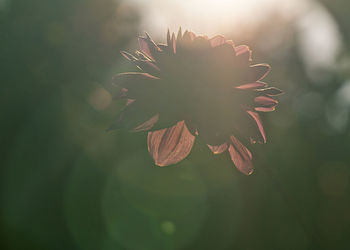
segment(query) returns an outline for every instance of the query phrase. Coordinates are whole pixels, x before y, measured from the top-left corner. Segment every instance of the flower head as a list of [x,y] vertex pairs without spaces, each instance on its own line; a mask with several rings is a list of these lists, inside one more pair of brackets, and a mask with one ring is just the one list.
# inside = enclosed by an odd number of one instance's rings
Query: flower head
[[176,36],[168,31],[167,38],[167,44],[156,44],[146,32],[146,37],[139,37],[140,50],[133,55],[127,52],[121,52],[123,56],[137,66],[139,71],[119,74],[113,79],[119,88],[118,97],[128,99],[127,105],[112,125],[110,129],[126,128],[132,131],[148,131],[148,149],[157,166],[165,166],[176,163],[182,160],[190,153],[196,137],[201,138],[215,155],[228,151],[235,166],[242,172],[249,175],[253,172],[252,155],[245,145],[249,143],[266,143],[266,135],[258,112],[266,112],[273,111],[278,102],[271,97],[283,93],[279,89],[272,87],[261,81],[270,71],[270,66],[266,64],[251,65],[252,58],[252,52],[247,45],[235,46],[231,40],[227,40],[222,36],[216,36],[210,39],[206,36],[197,36],[193,33],[188,31],[182,33],[181,28]]

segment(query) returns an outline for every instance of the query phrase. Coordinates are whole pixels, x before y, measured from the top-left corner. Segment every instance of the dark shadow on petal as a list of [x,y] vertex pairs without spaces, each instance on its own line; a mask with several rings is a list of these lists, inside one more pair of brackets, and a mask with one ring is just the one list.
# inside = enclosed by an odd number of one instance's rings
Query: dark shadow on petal
[[273,87],[268,87],[270,88],[261,89],[257,90],[259,93],[270,96],[275,96],[283,94],[283,91],[277,88]]

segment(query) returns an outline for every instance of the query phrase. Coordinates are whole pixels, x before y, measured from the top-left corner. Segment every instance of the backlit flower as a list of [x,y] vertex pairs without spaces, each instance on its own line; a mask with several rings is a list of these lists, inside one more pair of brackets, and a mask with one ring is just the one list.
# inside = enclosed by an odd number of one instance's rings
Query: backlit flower
[[222,36],[216,36],[210,39],[205,36],[196,36],[193,32],[186,31],[182,34],[181,27],[176,37],[168,31],[167,38],[167,44],[156,44],[147,33],[145,37],[139,37],[140,50],[133,55],[122,51],[123,56],[136,65],[139,70],[135,72],[121,73],[113,79],[119,88],[118,97],[127,99],[127,105],[112,124],[111,129],[124,128],[134,131],[149,131],[147,141],[149,151],[157,166],[165,166],[176,163],[182,160],[190,153],[196,137],[206,144],[215,155],[228,151],[233,162],[238,169],[245,174],[251,174],[253,170],[252,159],[252,154],[245,145],[249,143],[266,143],[266,137],[262,123],[258,112],[274,111],[277,101],[271,97],[283,93],[279,89],[267,86],[262,80],[270,70],[270,66],[266,64],[251,65],[252,51],[245,45],[235,46],[231,40],[227,40]]

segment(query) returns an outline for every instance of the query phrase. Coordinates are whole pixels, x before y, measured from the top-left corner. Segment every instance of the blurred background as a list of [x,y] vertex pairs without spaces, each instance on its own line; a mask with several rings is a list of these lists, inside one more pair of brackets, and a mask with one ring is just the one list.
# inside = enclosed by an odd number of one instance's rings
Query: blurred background
[[[350,249],[350,152],[349,110],[350,101],[350,2],[346,0],[171,0],[0,0],[0,65],[1,69],[0,98],[1,121],[0,126],[1,203],[0,207],[1,249],[62,249],[101,250],[148,249],[152,250],[191,249]],[[112,100],[113,87],[110,80],[114,74],[132,70],[132,66],[121,57],[119,50],[134,52],[137,48],[137,36],[147,31],[156,42],[165,42],[167,27],[176,32],[180,26],[196,33],[210,35],[221,34],[239,44],[248,44],[253,51],[253,62],[258,63],[269,63],[273,68],[266,81],[285,91],[276,112],[262,114],[269,143],[252,147],[256,169],[253,175],[245,176],[236,170],[227,154],[213,156],[206,146],[197,141],[189,157],[177,165],[161,168],[155,166],[147,151],[146,133],[105,132],[125,102]]]

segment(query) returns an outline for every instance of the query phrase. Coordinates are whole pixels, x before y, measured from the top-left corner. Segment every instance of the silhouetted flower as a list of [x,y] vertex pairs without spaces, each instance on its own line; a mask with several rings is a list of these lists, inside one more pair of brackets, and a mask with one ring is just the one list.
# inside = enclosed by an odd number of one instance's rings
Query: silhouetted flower
[[120,113],[110,129],[126,128],[132,131],[148,131],[148,149],[157,166],[165,166],[176,163],[184,159],[190,152],[196,136],[203,140],[214,154],[219,154],[228,150],[232,160],[238,169],[245,174],[251,174],[253,170],[251,153],[243,143],[266,143],[266,138],[263,126],[258,112],[264,112],[273,111],[278,102],[271,97],[283,93],[279,89],[271,87],[267,88],[267,84],[260,81],[270,72],[270,66],[266,64],[251,65],[251,50],[245,45],[235,46],[233,42],[221,36],[216,36],[210,39],[205,36],[196,36],[193,32],[186,31],[182,34],[181,27],[176,37],[168,31],[167,38],[167,44],[156,44],[146,32],[146,37],[139,37],[140,51],[136,51],[135,55],[122,51],[123,56],[135,64],[140,71],[118,74],[114,80],[119,89],[118,97],[128,99],[127,105],[124,110]]

